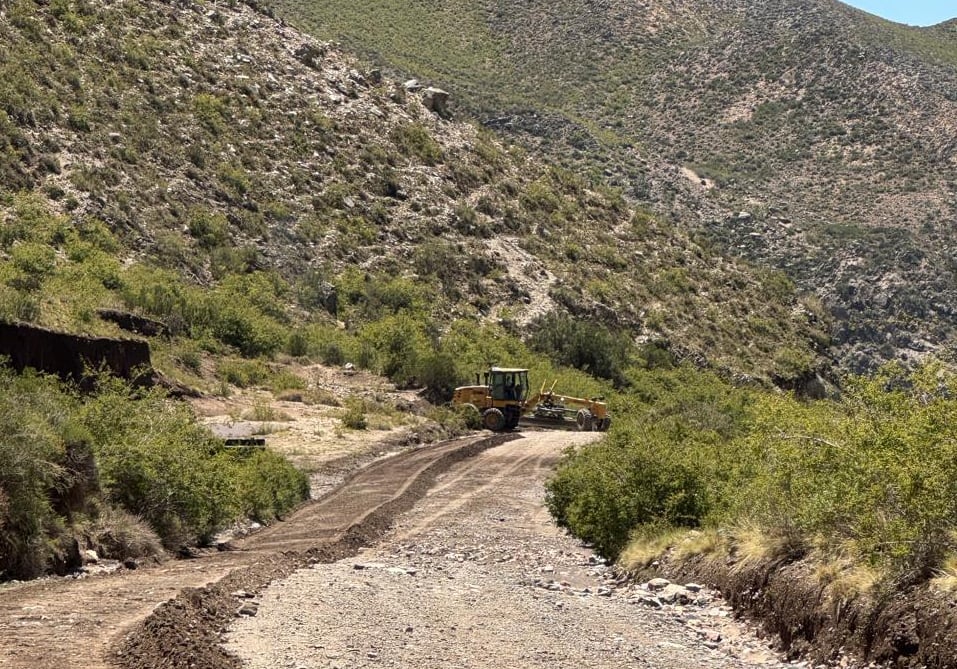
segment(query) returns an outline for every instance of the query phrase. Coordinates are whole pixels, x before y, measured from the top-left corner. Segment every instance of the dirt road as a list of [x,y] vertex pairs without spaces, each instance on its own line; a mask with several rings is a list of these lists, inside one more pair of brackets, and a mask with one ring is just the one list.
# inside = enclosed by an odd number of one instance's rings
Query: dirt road
[[[231,626],[225,647],[251,669],[282,667],[297,669],[487,667],[682,667],[729,668],[785,666],[745,626],[729,617],[729,609],[716,595],[689,583],[690,590],[673,584],[656,591],[622,581],[592,553],[555,528],[543,506],[543,482],[565,446],[591,439],[591,434],[545,432],[528,434],[453,466],[412,510],[400,516],[382,540],[358,556],[328,563],[319,562],[272,583]],[[669,605],[667,593],[683,593]]]
[[[246,539],[229,552],[211,552],[192,560],[169,561],[161,565],[74,580],[55,578],[0,588],[0,667],[7,669],[32,669],[56,666],[80,666],[91,669],[115,666],[172,666],[209,655],[209,649],[192,650],[192,646],[217,632],[214,595],[224,587],[253,583],[261,587],[273,577],[288,573],[307,560],[311,550],[327,559],[348,554],[383,531],[395,514],[407,508],[426,491],[436,475],[456,462],[499,442],[502,438],[472,437],[408,451],[376,462],[357,473],[347,485],[318,501],[305,506],[286,520]],[[225,661],[213,652],[204,666],[218,666]]]

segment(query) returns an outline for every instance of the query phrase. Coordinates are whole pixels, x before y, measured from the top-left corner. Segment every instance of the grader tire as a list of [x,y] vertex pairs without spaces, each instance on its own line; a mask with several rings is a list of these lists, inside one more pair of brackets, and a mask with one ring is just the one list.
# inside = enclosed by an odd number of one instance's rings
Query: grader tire
[[611,422],[611,418],[606,416],[605,418],[600,420],[598,424],[598,431],[602,432],[606,432],[610,427]]
[[485,411],[483,415],[483,424],[485,428],[495,432],[500,432],[506,430],[506,419],[502,411],[496,408],[492,408]]
[[576,418],[576,423],[580,431],[593,431],[593,415],[585,409],[582,409],[578,411]]

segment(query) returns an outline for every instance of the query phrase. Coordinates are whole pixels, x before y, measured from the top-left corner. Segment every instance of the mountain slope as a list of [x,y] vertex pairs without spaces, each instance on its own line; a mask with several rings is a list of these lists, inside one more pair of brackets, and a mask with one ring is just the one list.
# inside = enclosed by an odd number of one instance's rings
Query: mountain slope
[[167,319],[177,335],[194,339],[210,351],[235,350],[250,356],[280,351],[296,324],[342,322],[350,331],[378,319],[403,315],[428,322],[435,338],[454,320],[501,320],[521,334],[539,316],[554,309],[741,374],[792,379],[819,365],[824,317],[816,303],[801,301],[789,281],[710,252],[680,230],[626,206],[619,190],[592,183],[504,146],[473,126],[449,122],[424,105],[424,97],[357,65],[349,58],[246,5],[226,7],[133,0],[107,2],[18,0],[0,13],[0,221],[0,315],[76,330],[113,333],[115,327],[96,318],[96,308],[116,306]]
[[957,219],[957,35],[953,21],[922,30],[893,24],[831,0],[746,2],[741,0],[623,2],[484,0],[476,4],[449,0],[407,11],[404,4],[381,0],[337,1],[275,0],[276,11],[319,35],[339,39],[403,73],[427,78],[453,91],[462,107],[489,126],[514,133],[567,164],[602,175],[634,197],[728,251],[785,271],[804,288],[816,290],[837,318],[836,335],[845,363],[860,370],[888,358],[946,354],[957,333],[951,228]]

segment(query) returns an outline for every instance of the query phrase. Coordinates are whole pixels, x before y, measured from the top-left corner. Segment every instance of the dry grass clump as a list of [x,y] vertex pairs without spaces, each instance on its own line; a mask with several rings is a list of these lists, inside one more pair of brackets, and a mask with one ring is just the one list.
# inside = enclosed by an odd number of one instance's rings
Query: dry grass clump
[[937,571],[937,575],[931,579],[931,587],[939,591],[950,593],[957,592],[957,555],[952,554],[945,559]]
[[716,529],[711,528],[699,530],[675,529],[669,528],[650,534],[636,533],[621,554],[618,563],[627,570],[634,571],[649,567],[656,561],[667,556],[680,562],[699,557],[726,557],[729,553],[731,546],[727,535]]
[[619,558],[619,564],[628,571],[637,571],[649,567],[652,563],[660,558],[668,551],[681,543],[688,533],[686,530],[667,529],[651,534],[641,533],[635,535],[622,552]]
[[802,538],[792,533],[773,531],[754,523],[746,521],[730,529],[729,533],[731,554],[736,561],[732,570],[740,571],[759,563],[786,559],[805,552],[805,546]]
[[102,558],[122,560],[128,558],[140,558],[164,554],[162,543],[159,537],[142,518],[121,509],[107,507],[99,516],[84,532],[86,543]]

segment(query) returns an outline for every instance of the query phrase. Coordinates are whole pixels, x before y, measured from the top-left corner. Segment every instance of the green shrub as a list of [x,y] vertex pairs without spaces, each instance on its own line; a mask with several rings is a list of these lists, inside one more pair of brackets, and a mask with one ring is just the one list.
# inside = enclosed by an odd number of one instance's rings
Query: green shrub
[[396,126],[390,134],[390,138],[401,152],[408,157],[417,159],[427,165],[435,165],[443,160],[443,152],[441,146],[432,137],[427,128],[418,123],[410,123]]
[[364,326],[359,333],[359,342],[367,357],[367,366],[377,373],[386,376],[400,385],[415,384],[418,380],[416,376],[421,367],[422,356],[430,346],[421,323],[408,315],[403,314],[395,316],[389,316]]
[[229,303],[219,305],[212,327],[212,334],[224,344],[235,347],[243,356],[250,357],[273,354],[281,348],[285,333],[283,328],[274,321],[258,312],[244,303]]
[[266,450],[258,450],[249,455],[238,453],[233,456],[237,472],[236,479],[239,492],[239,507],[242,515],[263,523],[281,517],[309,497],[309,478],[276,453]]
[[264,385],[270,379],[271,374],[267,365],[262,360],[249,360],[223,359],[217,365],[217,377],[231,384],[241,388]]
[[414,376],[417,383],[427,389],[426,393],[429,400],[436,404],[450,401],[454,390],[462,381],[462,376],[459,372],[454,358],[448,353],[440,351],[432,351],[420,355],[414,371]]
[[452,407],[453,412],[461,422],[465,429],[472,430],[477,430],[482,429],[483,425],[481,413],[474,408],[467,405],[457,405]]
[[365,407],[364,403],[361,399],[353,397],[346,400],[345,404],[346,410],[341,418],[341,422],[344,427],[355,430],[365,430],[367,427],[367,421]]
[[641,442],[639,447],[624,448],[614,440],[598,446],[582,449],[566,459],[547,484],[546,504],[559,525],[571,529],[580,538],[592,544],[601,555],[613,558],[624,548],[633,530],[639,527],[654,525],[697,527],[708,511],[707,486],[694,469],[676,461],[645,437],[629,436]]
[[188,228],[190,234],[200,246],[206,249],[210,249],[228,244],[229,238],[229,228],[227,219],[224,215],[196,209],[189,217]]
[[576,320],[565,314],[553,312],[540,317],[531,324],[529,342],[532,348],[547,354],[558,364],[572,367],[611,381],[620,387],[626,383],[625,371],[630,362],[633,347],[627,335],[613,332],[599,324],[589,321]]
[[933,574],[950,551],[957,550],[957,394],[957,379],[933,364],[909,374],[890,367],[872,378],[847,380],[843,401],[801,402],[790,396],[739,388],[688,367],[647,371],[630,370],[630,390],[607,442],[569,454],[548,486],[548,506],[560,523],[612,556],[620,549],[631,530],[660,526],[752,526],[771,536],[786,537],[792,550],[814,545],[823,552],[848,550],[898,583],[918,583]]
[[294,331],[286,338],[285,351],[288,355],[295,357],[302,357],[308,355],[309,351],[309,341],[307,335],[301,331]]
[[69,468],[67,441],[71,428],[70,416],[75,400],[59,391],[55,383],[33,375],[18,377],[0,367],[0,432],[4,435],[0,442],[0,576],[10,578],[32,578],[45,572],[52,566],[57,550],[56,539],[62,532],[64,522],[54,509],[55,495],[64,494],[73,487],[77,475]]
[[269,381],[270,388],[276,393],[280,393],[287,390],[303,390],[307,388],[307,383],[303,378],[296,374],[286,371],[282,371],[272,376]]
[[173,548],[196,541],[206,541],[220,528],[238,515],[236,492],[227,470],[223,471],[216,457],[209,456],[217,451],[218,443],[206,429],[195,423],[187,406],[169,401],[154,391],[138,397],[121,385],[112,383],[82,409],[83,421],[93,437],[102,486],[109,502],[143,518],[157,531],[166,547]]

